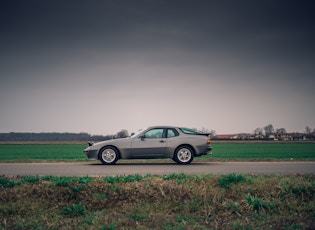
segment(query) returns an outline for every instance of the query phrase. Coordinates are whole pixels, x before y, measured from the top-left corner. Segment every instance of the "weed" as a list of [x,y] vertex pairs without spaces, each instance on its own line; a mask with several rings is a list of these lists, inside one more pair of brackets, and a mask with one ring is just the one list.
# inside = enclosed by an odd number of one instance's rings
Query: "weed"
[[140,175],[138,174],[136,174],[132,176],[125,176],[124,178],[124,182],[127,183],[133,182],[136,181],[140,181],[144,178]]
[[40,180],[39,176],[25,176],[21,178],[22,182],[31,183],[39,183],[40,181]]
[[232,173],[233,174],[223,175],[219,182],[219,185],[223,188],[228,189],[232,186],[230,185],[236,184],[243,181],[247,181],[246,180],[245,176],[241,175],[239,175]]
[[78,180],[70,177],[57,177],[53,179],[53,181],[56,186],[65,187],[69,186],[70,182],[74,182]]
[[84,184],[89,184],[92,180],[92,178],[88,176],[84,176],[86,177],[80,177],[79,179],[79,183]]
[[44,181],[52,181],[56,178],[53,176],[43,176],[41,179]]
[[111,184],[120,183],[128,183],[136,181],[140,181],[144,178],[141,175],[137,174],[134,175],[126,176],[105,177],[104,180],[104,181]]
[[104,181],[108,183],[113,184],[118,182],[119,184],[120,180],[120,177],[116,176],[117,177],[104,177]]
[[183,216],[180,216],[176,218],[176,222],[179,223],[186,222],[190,220],[188,218]]
[[313,200],[315,195],[315,182],[313,181],[308,181],[301,183],[293,183],[289,181],[286,181],[280,185],[285,195],[286,194],[292,194],[296,196],[297,197],[301,197],[303,201]]
[[136,214],[138,213],[134,213],[130,215],[130,218],[137,221],[144,220],[148,218],[148,215],[144,213],[142,213]]
[[116,225],[112,223],[111,224],[103,226],[101,229],[104,230],[115,230],[116,229]]
[[254,212],[255,211],[260,212],[262,210],[270,210],[274,209],[275,205],[273,202],[268,202],[262,199],[256,198],[258,197],[254,197],[251,195],[247,195],[247,201],[250,206]]
[[77,186],[73,186],[72,191],[76,193],[81,192],[83,189],[83,187]]
[[168,175],[163,177],[163,179],[167,181],[169,180],[173,180],[177,182],[179,184],[185,184],[189,178],[190,177],[183,173],[178,174],[172,173]]
[[18,185],[20,185],[20,183],[16,183],[14,180],[10,180],[10,179],[4,177],[0,177],[0,186],[4,188],[10,188],[14,187]]
[[62,211],[61,209],[61,214],[67,215],[72,217],[77,216],[83,216],[86,212],[86,210],[83,204],[82,206],[82,203],[79,203],[76,205],[71,205],[67,207],[65,207]]

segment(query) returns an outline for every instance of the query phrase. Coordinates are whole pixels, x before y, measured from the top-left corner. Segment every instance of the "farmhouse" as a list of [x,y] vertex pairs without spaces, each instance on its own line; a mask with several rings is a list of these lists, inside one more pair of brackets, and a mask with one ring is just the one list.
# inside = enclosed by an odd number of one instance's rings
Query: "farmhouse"
[[211,139],[229,140],[232,139],[238,139],[238,135],[236,134],[219,134],[221,135],[216,135]]

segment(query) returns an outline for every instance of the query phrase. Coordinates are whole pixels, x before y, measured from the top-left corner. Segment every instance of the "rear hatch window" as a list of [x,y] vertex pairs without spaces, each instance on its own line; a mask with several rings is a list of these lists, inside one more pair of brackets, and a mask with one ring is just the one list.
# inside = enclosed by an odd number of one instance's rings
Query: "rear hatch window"
[[193,135],[205,135],[203,133],[190,129],[186,128],[179,128],[183,133]]

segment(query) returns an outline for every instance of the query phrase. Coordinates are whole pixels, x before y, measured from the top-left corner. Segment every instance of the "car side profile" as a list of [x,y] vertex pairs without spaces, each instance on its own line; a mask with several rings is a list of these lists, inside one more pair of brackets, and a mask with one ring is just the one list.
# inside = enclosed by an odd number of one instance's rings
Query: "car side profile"
[[144,129],[137,133],[129,137],[125,138],[108,140],[96,143],[89,142],[89,146],[84,151],[88,159],[93,160],[99,160],[104,164],[115,164],[120,159],[145,159],[168,158],[172,159],[179,164],[190,164],[195,157],[210,154],[212,149],[210,141],[207,134],[203,134],[190,129],[168,126],[155,126]]

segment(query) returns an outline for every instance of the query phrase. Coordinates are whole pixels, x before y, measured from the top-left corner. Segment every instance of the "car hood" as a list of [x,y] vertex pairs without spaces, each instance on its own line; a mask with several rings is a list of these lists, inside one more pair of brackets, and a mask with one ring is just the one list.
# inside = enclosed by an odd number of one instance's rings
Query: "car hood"
[[115,143],[129,141],[132,139],[129,137],[126,138],[112,139],[98,142],[94,143],[89,142],[89,146],[90,145],[88,148],[92,149],[96,149],[100,147],[101,146],[110,145],[114,145]]

